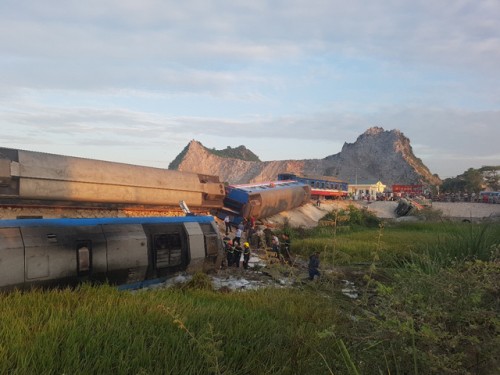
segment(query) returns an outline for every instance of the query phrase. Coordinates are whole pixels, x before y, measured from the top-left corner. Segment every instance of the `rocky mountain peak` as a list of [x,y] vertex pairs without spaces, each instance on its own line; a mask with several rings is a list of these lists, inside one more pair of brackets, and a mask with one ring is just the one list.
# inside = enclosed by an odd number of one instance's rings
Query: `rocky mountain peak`
[[370,135],[377,135],[385,131],[384,130],[382,127],[376,127],[376,126],[368,129],[359,137],[361,137],[365,135],[369,136]]
[[380,181],[389,186],[396,184],[424,183],[439,184],[440,179],[432,174],[419,158],[414,155],[409,139],[404,134],[398,130],[385,131],[382,127],[371,127],[357,138],[354,143],[344,143],[340,153],[320,159],[271,161],[263,162],[252,152],[244,146],[234,148],[228,147],[222,150],[209,149],[205,147],[198,141],[191,141],[169,166],[169,169],[175,169],[206,174],[218,175],[222,181],[230,183],[243,183],[267,181],[276,179],[279,173],[287,172],[306,175],[314,175],[333,176],[350,183],[373,183]]
[[222,157],[238,159],[248,161],[256,161],[261,162],[258,156],[241,144],[239,147],[233,148],[229,146],[222,150],[217,150],[214,148],[206,150],[215,155]]
[[192,139],[189,143],[177,157],[169,164],[168,169],[179,169],[180,164],[184,162],[184,160],[189,154],[193,154],[204,155],[210,154],[214,155],[218,157],[225,158],[236,159],[246,161],[253,161],[260,162],[260,159],[253,152],[242,145],[235,148],[230,147],[232,146],[227,146],[226,149],[218,150],[214,148],[210,149],[203,146],[200,142]]

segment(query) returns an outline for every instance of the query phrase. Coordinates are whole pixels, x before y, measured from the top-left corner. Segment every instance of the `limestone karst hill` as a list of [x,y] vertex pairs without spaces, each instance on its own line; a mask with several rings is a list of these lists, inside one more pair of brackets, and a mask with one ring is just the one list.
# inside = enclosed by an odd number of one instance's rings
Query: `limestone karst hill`
[[205,147],[198,141],[191,141],[169,166],[170,169],[214,175],[218,175],[222,181],[226,181],[231,184],[267,181],[276,179],[279,173],[288,172],[305,175],[322,176],[333,176],[350,183],[366,183],[380,181],[389,186],[393,184],[427,183],[438,184],[442,181],[437,176],[432,174],[419,158],[414,155],[408,138],[398,130],[387,131],[379,127],[372,127],[358,137],[354,143],[344,143],[341,152],[321,159],[269,161],[259,161],[258,157],[243,146],[234,149],[229,147],[224,150],[212,150]]

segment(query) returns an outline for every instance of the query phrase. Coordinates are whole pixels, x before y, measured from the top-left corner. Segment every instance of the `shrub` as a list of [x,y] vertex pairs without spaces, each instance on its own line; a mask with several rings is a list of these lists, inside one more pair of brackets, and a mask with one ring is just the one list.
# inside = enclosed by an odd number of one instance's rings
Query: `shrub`
[[431,208],[433,207],[424,207],[420,210],[413,210],[411,214],[413,216],[423,219],[427,221],[441,221],[443,218],[443,214],[442,210],[436,209]]
[[500,366],[497,350],[500,345],[500,323],[498,316],[500,281],[500,264],[495,262],[484,262],[476,260],[447,268],[436,274],[428,274],[416,268],[398,270],[394,276],[394,281],[390,286],[379,284],[379,293],[372,305],[374,326],[365,345],[372,348],[371,356],[384,356],[397,350],[397,356],[388,361],[386,372],[401,373],[442,374],[446,373],[461,374],[491,374],[498,373]]
[[346,225],[352,226],[356,226],[371,227],[371,228],[378,227],[381,221],[376,215],[365,208],[361,209],[353,205],[349,205],[347,209],[333,210],[326,215],[320,220],[332,221],[336,221],[339,226]]

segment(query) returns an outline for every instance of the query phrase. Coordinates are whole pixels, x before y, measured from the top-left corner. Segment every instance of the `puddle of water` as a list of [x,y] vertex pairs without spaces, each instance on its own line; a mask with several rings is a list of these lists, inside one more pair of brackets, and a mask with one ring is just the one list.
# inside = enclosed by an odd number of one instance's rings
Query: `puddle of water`
[[355,285],[353,282],[346,280],[342,280],[343,284],[344,284],[344,288],[341,289],[341,292],[348,297],[352,299],[356,299],[359,298],[359,294]]

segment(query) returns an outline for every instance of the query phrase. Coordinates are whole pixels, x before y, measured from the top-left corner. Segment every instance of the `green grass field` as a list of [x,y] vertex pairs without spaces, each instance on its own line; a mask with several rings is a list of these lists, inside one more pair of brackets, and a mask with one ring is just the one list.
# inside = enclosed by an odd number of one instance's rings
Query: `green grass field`
[[325,257],[325,261],[334,261],[338,265],[343,265],[361,262],[364,263],[373,261],[373,253],[377,252],[381,262],[386,263],[398,258],[405,258],[411,254],[436,253],[445,253],[448,260],[457,257],[464,259],[467,255],[472,259],[489,259],[491,251],[490,247],[499,242],[500,234],[500,224],[481,225],[466,223],[435,223],[417,222],[418,223],[384,224],[373,228],[359,227],[351,228],[345,230],[328,227],[324,228],[317,228],[307,233],[296,233],[296,238],[293,243],[294,252],[307,256],[315,251],[320,251]]
[[[298,283],[292,288],[268,288],[255,291],[224,293],[212,290],[206,276],[197,274],[194,282],[179,288],[136,292],[121,292],[110,286],[83,286],[76,290],[60,290],[17,292],[0,295],[0,374],[426,374],[500,374],[498,351],[500,347],[500,225],[416,223],[369,228],[354,227],[346,231],[323,228],[310,233],[293,232],[292,250],[305,256],[314,249],[320,249],[324,271],[321,280],[309,283]],[[341,292],[348,273],[326,271],[333,263],[345,269],[356,262],[356,272],[363,271],[364,276],[355,281],[361,298],[351,299]]]

